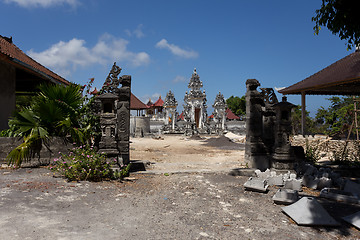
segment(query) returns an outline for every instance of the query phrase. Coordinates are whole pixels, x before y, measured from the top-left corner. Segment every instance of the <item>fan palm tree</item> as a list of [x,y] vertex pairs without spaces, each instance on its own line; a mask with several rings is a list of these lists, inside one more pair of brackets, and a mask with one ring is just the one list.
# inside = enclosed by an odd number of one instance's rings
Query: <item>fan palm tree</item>
[[85,142],[90,126],[83,126],[81,121],[83,112],[82,112],[84,100],[81,91],[81,87],[77,85],[71,85],[67,86],[59,85],[39,85],[40,91],[29,107],[15,113],[12,119],[9,120],[10,129],[15,129],[12,135],[24,138],[22,143],[8,154],[9,164],[15,164],[18,168],[24,160],[28,160],[32,158],[37,154],[40,160],[40,151],[43,144],[48,147],[50,137],[57,136],[61,137],[66,141],[72,141],[80,144]]

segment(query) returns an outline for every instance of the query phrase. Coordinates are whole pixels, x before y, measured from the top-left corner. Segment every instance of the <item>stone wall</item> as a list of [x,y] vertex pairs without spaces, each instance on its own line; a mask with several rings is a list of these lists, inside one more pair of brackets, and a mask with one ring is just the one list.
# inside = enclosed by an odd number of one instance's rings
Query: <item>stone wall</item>
[[245,121],[242,121],[233,120],[229,121],[225,121],[227,122],[225,123],[227,131],[232,132],[239,135],[245,135],[246,133],[245,125]]
[[[305,139],[302,135],[297,135],[290,138],[292,147],[293,146],[302,146],[305,151],[306,147],[306,139],[308,139],[309,145],[313,147],[317,147],[321,154],[327,157],[331,157],[334,151],[339,152],[343,151],[345,144],[346,140],[332,140],[330,137],[321,135],[316,135],[313,137],[308,135]],[[352,152],[356,152],[355,149],[355,141],[349,141],[347,146],[347,150],[351,153]]]
[[[60,156],[59,152],[64,153],[68,152],[68,149],[73,147],[70,144],[66,145],[61,138],[53,138],[50,143],[50,152],[44,145],[40,153],[41,160],[40,158],[41,165],[46,165],[50,163],[53,159],[58,157]],[[10,151],[22,143],[22,141],[17,138],[11,137],[0,137],[0,164],[7,164],[8,160],[6,158]],[[33,159],[29,162],[25,162],[21,165],[24,167],[39,166],[40,164],[37,158],[38,157],[34,157],[37,159]]]
[[132,136],[139,137],[139,136],[141,137],[150,133],[150,117],[138,116],[130,116],[130,133]]

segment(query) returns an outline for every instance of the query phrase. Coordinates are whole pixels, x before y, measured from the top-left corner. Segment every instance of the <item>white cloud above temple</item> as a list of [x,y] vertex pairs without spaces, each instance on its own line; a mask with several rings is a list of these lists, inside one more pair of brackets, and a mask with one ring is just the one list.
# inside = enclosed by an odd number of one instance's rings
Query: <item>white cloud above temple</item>
[[174,44],[168,43],[169,42],[165,39],[163,39],[159,41],[155,46],[160,49],[166,49],[168,50],[173,54],[180,57],[187,58],[197,58],[199,55],[196,51],[192,50],[187,50],[183,49],[178,46]]
[[145,35],[143,31],[143,24],[139,24],[136,28],[137,29],[131,30],[133,31],[126,29],[125,32],[129,37],[134,36],[137,38],[143,38]]
[[19,5],[21,7],[27,8],[38,7],[47,8],[56,6],[61,5],[68,5],[72,7],[75,7],[79,5],[81,1],[77,0],[4,0],[5,3],[15,3]]
[[26,53],[40,63],[58,72],[67,76],[78,67],[83,67],[90,66],[94,64],[110,64],[115,61],[120,62],[127,63],[135,67],[146,65],[150,62],[150,56],[145,52],[132,52],[127,49],[128,41],[121,38],[116,38],[108,34],[104,34],[93,47],[87,47],[85,40],[74,38],[66,42],[62,41],[52,45],[51,47],[41,52],[37,52],[32,49]]

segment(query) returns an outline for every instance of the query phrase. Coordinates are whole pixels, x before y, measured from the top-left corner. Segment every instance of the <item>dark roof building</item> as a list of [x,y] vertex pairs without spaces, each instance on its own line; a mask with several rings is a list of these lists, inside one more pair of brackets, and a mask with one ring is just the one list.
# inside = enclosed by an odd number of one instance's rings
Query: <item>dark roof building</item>
[[62,84],[69,85],[70,82],[45,67],[27,55],[14,44],[12,38],[4,37],[0,35],[0,86],[1,84],[0,93],[0,130],[8,128],[8,120],[15,108],[15,96],[21,94],[26,94],[33,93],[38,85],[45,82],[50,82],[56,84]]
[[305,79],[286,88],[279,90],[279,93],[286,94],[301,94],[302,116],[302,134],[305,135],[305,95],[360,95],[360,51],[358,47],[356,51],[330,65],[318,72]]
[[359,50],[341,59],[318,72],[305,79],[286,88],[278,91],[281,93],[284,94],[300,94],[304,92],[308,95],[359,95],[360,91],[360,52]]

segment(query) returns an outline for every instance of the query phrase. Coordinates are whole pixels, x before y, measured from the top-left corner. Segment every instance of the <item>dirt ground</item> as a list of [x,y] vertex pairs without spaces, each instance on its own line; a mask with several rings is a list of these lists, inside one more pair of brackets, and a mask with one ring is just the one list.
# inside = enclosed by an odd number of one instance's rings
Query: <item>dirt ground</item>
[[149,163],[148,172],[155,173],[194,172],[227,172],[236,167],[245,166],[244,159],[244,144],[232,142],[229,138],[223,137],[204,137],[206,136],[187,138],[181,135],[164,135],[160,138],[132,138],[130,147],[131,151],[131,159],[144,161]]
[[131,149],[131,158],[135,160],[146,160],[151,162],[149,171],[142,173],[134,173],[124,182],[113,181],[97,182],[68,182],[61,178],[55,178],[47,168],[22,169],[16,170],[0,169],[0,239],[360,239],[359,231],[342,221],[341,217],[360,210],[358,205],[345,206],[324,200],[320,200],[324,207],[343,225],[339,228],[327,228],[298,226],[281,211],[281,206],[275,205],[271,199],[277,189],[271,187],[268,194],[244,191],[243,185],[247,178],[242,176],[235,177],[228,175],[230,169],[239,167],[243,162],[243,144],[236,144],[224,138],[198,139],[187,140],[179,136],[165,136],[163,141],[146,138],[132,139]]

